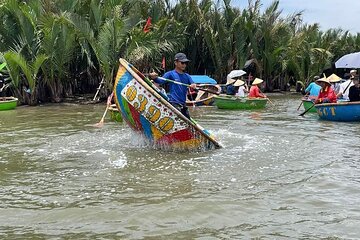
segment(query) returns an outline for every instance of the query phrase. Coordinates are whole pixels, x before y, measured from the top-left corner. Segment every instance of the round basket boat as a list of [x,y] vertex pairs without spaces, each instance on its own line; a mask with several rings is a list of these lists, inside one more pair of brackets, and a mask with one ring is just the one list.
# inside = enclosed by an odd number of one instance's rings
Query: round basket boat
[[18,99],[14,97],[0,97],[0,111],[11,110],[16,108]]
[[215,96],[215,105],[220,109],[231,109],[235,110],[236,109],[241,110],[245,110],[260,109],[265,108],[266,104],[268,100],[267,98],[246,98],[234,96],[226,95],[218,95],[220,96]]
[[349,122],[360,122],[360,102],[339,102],[337,103],[331,103],[319,104],[315,105],[315,107],[320,118],[321,119],[330,121]]

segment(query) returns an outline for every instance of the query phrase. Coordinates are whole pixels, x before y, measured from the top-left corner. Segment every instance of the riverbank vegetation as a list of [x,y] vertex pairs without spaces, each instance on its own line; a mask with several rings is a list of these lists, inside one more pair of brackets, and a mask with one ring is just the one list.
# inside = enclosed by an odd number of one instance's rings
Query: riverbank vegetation
[[[229,0],[218,1],[204,0],[180,0],[175,2],[168,0],[37,0],[0,0],[0,62],[6,62],[8,73],[12,80],[10,91],[25,104],[35,105],[39,100],[57,102],[74,94],[93,93],[103,78],[105,79],[105,94],[109,94],[118,66],[118,60],[121,56],[145,72],[155,67],[159,72],[165,58],[167,71],[173,67],[172,60],[174,54],[180,51],[185,52],[192,61],[189,67],[189,73],[211,75],[220,82],[224,81],[227,73],[234,69],[242,69],[247,62],[252,74],[265,80],[267,90],[283,89],[290,80],[303,81],[322,72],[324,68],[331,67],[332,62],[344,54],[360,50],[360,34],[354,35],[345,30],[337,29],[321,31],[318,24],[307,24],[302,21],[302,12],[296,12],[288,16],[282,15],[278,0],[261,11],[261,0],[253,0],[246,6],[233,6]],[[144,27],[150,16],[151,26]]]

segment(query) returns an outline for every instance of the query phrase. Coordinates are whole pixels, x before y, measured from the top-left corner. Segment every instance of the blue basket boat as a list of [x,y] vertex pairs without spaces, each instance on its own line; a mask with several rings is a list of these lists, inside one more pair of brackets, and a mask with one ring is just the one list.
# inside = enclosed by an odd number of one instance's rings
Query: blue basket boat
[[349,122],[359,122],[360,120],[360,102],[341,102],[337,103],[331,103],[321,104],[315,105],[315,107],[320,118],[320,119],[332,121]]

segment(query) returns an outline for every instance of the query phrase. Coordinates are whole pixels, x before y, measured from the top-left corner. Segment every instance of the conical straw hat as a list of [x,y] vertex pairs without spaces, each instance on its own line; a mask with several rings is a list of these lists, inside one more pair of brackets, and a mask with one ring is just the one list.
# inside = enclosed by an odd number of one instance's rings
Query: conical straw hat
[[245,82],[241,80],[237,80],[234,84],[235,87],[241,86],[245,84]]
[[330,75],[327,79],[328,80],[332,83],[335,83],[340,81],[342,79],[340,77],[335,74]]
[[321,78],[321,79],[316,80],[316,82],[324,82],[330,85],[331,85],[331,84],[329,80],[325,78]]
[[261,83],[264,81],[261,79],[257,78],[253,81],[252,85],[256,85]]
[[228,77],[227,80],[226,85],[229,85],[234,83],[235,81],[236,83],[236,80]]

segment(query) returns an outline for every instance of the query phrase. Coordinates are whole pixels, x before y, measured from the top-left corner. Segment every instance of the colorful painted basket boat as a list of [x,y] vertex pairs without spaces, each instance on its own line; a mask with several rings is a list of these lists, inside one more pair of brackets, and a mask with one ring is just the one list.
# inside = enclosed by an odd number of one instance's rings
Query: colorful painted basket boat
[[234,96],[226,95],[218,95],[220,96],[215,96],[215,105],[220,109],[239,109],[243,110],[260,109],[265,108],[266,104],[268,100],[265,98],[246,98]]
[[9,110],[15,109],[16,108],[18,99],[14,97],[0,97],[0,111]]
[[183,115],[164,98],[159,90],[133,66],[123,59],[120,59],[120,66],[116,78],[114,88],[114,97],[116,105],[122,114],[123,118],[132,129],[142,134],[157,148],[171,150],[204,150],[220,148],[222,147],[213,136],[194,121],[187,118]]
[[349,122],[359,122],[360,120],[360,102],[341,102],[337,103],[333,103],[319,104],[315,105],[315,107],[320,118],[324,120],[334,121]]

